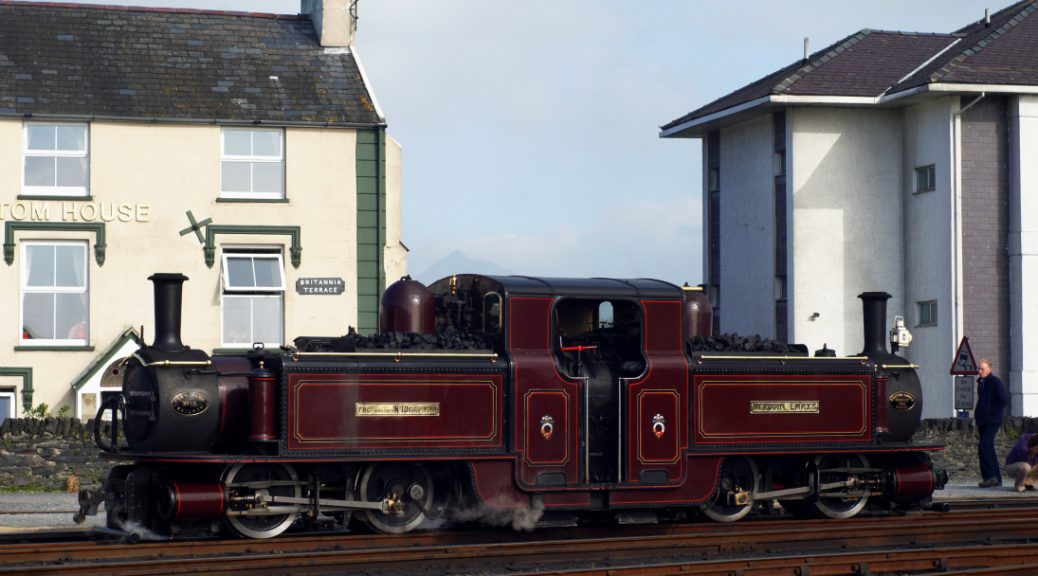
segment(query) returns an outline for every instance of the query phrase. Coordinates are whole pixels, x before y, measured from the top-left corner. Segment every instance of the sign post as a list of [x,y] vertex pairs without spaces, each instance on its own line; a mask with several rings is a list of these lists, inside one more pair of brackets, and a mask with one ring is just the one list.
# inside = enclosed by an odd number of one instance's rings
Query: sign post
[[955,354],[949,371],[951,375],[956,376],[954,387],[954,407],[959,418],[968,418],[968,412],[974,408],[974,380],[973,376],[978,374],[977,364],[974,357],[967,337],[963,336]]
[[974,407],[974,386],[975,382],[973,376],[955,376],[955,393],[954,410],[961,412],[971,411]]

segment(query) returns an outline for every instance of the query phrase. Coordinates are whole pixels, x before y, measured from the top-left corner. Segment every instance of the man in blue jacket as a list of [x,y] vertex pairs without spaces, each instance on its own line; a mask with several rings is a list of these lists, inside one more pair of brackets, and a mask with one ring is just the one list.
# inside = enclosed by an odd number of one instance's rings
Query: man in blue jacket
[[1002,479],[999,463],[994,444],[996,435],[1002,423],[1004,411],[1007,404],[1007,394],[1003,382],[992,373],[991,361],[983,359],[979,362],[978,397],[974,413],[975,422],[979,433],[978,451],[982,480],[978,485],[983,488],[1002,486]]

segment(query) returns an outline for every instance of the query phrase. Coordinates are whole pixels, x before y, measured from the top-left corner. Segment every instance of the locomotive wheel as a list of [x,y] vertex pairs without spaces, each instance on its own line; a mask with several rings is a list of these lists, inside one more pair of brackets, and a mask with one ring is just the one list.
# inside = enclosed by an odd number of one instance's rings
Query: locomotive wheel
[[[223,484],[227,488],[229,500],[241,496],[260,496],[273,495],[278,496],[301,497],[302,489],[298,482],[298,476],[292,467],[285,464],[240,464],[232,467],[224,474]],[[227,522],[235,532],[244,537],[259,539],[272,538],[282,533],[290,527],[297,515],[293,513],[252,516],[227,516]]]
[[[702,511],[710,519],[720,522],[731,522],[741,519],[752,510],[754,502],[754,495],[758,489],[758,470],[752,459],[741,457],[731,457],[725,459],[719,474],[717,493],[712,503]],[[728,496],[734,493],[745,493],[746,500],[743,504],[731,503]]]
[[425,465],[413,463],[386,463],[370,464],[362,474],[359,483],[360,500],[368,502],[378,502],[389,500],[396,508],[387,513],[367,509],[363,514],[365,521],[372,529],[383,533],[400,534],[408,532],[420,525],[427,517],[425,511],[430,509],[434,495],[432,476]]
[[869,491],[865,485],[863,473],[850,472],[846,470],[857,468],[868,468],[868,461],[863,454],[827,454],[818,456],[815,461],[820,484],[845,481],[849,479],[859,480],[858,485],[840,489],[831,490],[829,496],[822,490],[811,505],[820,515],[831,518],[840,519],[853,517],[866,507],[869,497]]

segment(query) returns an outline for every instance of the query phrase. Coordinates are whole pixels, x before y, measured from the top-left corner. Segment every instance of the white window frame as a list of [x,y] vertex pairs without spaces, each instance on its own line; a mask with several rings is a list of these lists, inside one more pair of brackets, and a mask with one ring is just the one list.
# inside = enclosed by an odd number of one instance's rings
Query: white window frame
[[[21,243],[18,340],[20,346],[85,346],[89,345],[90,325],[90,290],[89,245],[88,241],[63,240],[26,240]],[[87,302],[86,327],[86,337],[81,339],[77,338],[56,338],[50,339],[36,338],[24,339],[23,329],[25,325],[24,310],[24,298],[27,293],[65,294],[85,294]],[[28,248],[35,245],[52,246],[70,245],[81,246],[83,250],[84,281],[82,287],[50,287],[44,288],[28,286],[29,266]]]
[[[285,151],[285,130],[281,128],[275,128],[223,127],[221,131],[220,141],[221,151],[220,174],[220,197],[227,199],[242,199],[279,200],[287,198],[287,191]],[[280,163],[281,192],[256,192],[251,190],[254,186],[251,168],[250,171],[250,191],[223,191],[223,168],[224,162],[233,162],[254,164],[259,163]],[[279,134],[279,148],[280,152],[279,156],[263,155],[230,155],[226,153],[226,133],[231,132],[247,132],[251,134],[259,131],[272,132],[276,130]]]
[[[285,332],[285,303],[286,283],[283,253],[271,251],[267,248],[243,247],[228,247],[223,249],[221,257],[222,261],[221,278],[221,346],[230,348],[251,347],[254,342],[231,342],[226,340],[226,333],[224,304],[225,300],[247,299],[251,302],[260,299],[281,299],[281,332],[283,339]],[[280,285],[273,287],[240,287],[231,285],[229,277],[229,258],[249,257],[277,261],[277,267],[280,272]],[[255,334],[254,313],[250,311],[250,334]],[[262,342],[267,347],[278,347],[284,342]]]
[[[21,186],[22,194],[26,196],[53,197],[88,197],[90,188],[90,129],[88,123],[63,122],[23,122],[21,178]],[[26,184],[26,160],[30,157],[47,157],[86,158],[86,186],[58,186],[56,182],[54,186],[30,186]],[[84,148],[80,151],[58,150],[29,150],[29,126],[72,126],[84,128]]]
[[5,418],[16,418],[16,394],[15,390],[9,389],[4,390],[0,390],[0,398],[9,398],[9,407],[8,414],[6,414]]

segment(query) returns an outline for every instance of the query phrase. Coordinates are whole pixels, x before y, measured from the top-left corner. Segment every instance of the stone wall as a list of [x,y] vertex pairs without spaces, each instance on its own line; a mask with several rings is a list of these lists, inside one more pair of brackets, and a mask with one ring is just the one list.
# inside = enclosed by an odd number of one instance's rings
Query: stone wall
[[[68,490],[71,483],[86,486],[99,483],[113,464],[101,458],[93,440],[93,420],[85,423],[73,418],[46,418],[42,419],[6,419],[0,427],[0,491],[43,491]],[[914,441],[925,444],[944,444],[946,449],[933,455],[936,466],[948,470],[951,484],[975,484],[980,478],[976,446],[977,434],[971,420],[955,419],[925,420],[914,437]],[[1038,418],[1008,418],[996,440],[997,453],[1002,461],[1020,434],[1038,432]],[[103,437],[108,438],[108,423],[103,423]]]
[[75,418],[57,418],[50,417],[41,419],[6,419],[0,427],[0,491],[54,491],[75,490],[78,485],[98,484],[112,464],[100,458],[93,439],[93,420],[85,423]]
[[[957,485],[974,485],[981,480],[977,450],[978,435],[971,419],[936,419],[925,420],[912,439],[917,443],[944,444],[946,449],[932,456],[936,466],[947,470],[950,476],[949,483]],[[1001,463],[1021,434],[1038,432],[1038,418],[1011,417],[1005,420],[1001,430],[996,437],[996,452]],[[1004,477],[1003,482],[1010,481]]]

